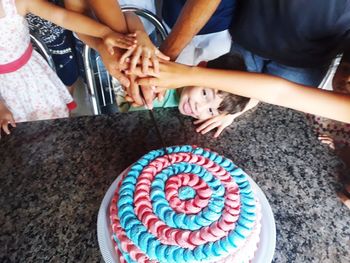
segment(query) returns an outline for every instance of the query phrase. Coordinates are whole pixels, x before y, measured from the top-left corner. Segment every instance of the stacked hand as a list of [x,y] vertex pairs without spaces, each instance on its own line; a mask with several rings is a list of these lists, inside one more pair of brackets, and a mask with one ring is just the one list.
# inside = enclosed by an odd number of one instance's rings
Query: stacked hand
[[[155,98],[162,99],[166,90],[188,86],[189,80],[189,76],[188,71],[192,70],[192,67],[187,66],[169,61],[169,57],[160,52],[152,43],[145,32],[138,31],[132,34],[127,37],[135,37],[135,44],[127,47],[126,51],[114,48],[113,58],[111,54],[100,53],[109,73],[118,79],[125,88],[126,94],[126,100],[131,103],[133,107],[144,106],[150,109],[153,107],[153,102]],[[236,116],[229,114],[222,114],[206,120],[198,120],[193,123],[198,126],[196,131],[204,134],[214,129],[217,129],[213,137],[217,137],[222,133],[224,129],[232,123]],[[130,45],[132,39],[123,40],[123,44]]]
[[127,74],[129,75],[130,85],[125,87],[127,95],[127,100],[132,103],[133,106],[145,106],[150,109],[153,107],[153,100],[157,97],[161,99],[163,93],[154,93],[151,87],[147,86],[140,86],[135,80],[139,77],[144,77],[153,72],[157,74],[159,71],[159,60],[164,60],[166,61],[170,59],[159,51],[153,44],[146,33],[142,31],[136,31],[135,33],[137,44],[135,47],[131,48],[124,53],[119,62],[122,67],[127,67]]

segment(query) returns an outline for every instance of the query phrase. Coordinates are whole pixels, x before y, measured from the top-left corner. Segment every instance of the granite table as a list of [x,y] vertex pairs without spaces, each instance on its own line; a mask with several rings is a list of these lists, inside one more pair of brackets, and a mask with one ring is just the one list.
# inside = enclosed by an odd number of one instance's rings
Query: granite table
[[[35,122],[19,124],[10,136],[3,137],[0,141],[0,206],[0,262],[102,262],[97,239],[96,221],[100,204],[106,191],[119,173],[148,151],[162,147],[149,115],[144,111],[130,113]],[[337,178],[344,168],[342,162],[330,151],[319,143],[309,127],[303,115],[293,111],[263,104],[255,111],[240,118],[218,139],[213,139],[211,134],[205,136],[195,133],[191,118],[180,116],[176,109],[154,110],[167,145],[192,144],[210,148],[230,158],[253,178],[264,192],[271,205],[276,221],[277,238],[274,262],[350,262],[350,229],[349,225],[350,211],[335,197],[338,187]]]

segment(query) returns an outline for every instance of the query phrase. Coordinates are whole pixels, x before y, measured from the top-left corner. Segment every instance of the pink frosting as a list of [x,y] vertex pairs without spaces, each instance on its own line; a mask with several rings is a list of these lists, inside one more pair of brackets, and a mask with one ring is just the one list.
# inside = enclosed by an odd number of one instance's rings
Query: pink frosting
[[[169,155],[170,163],[184,162],[196,164],[205,168],[217,178],[225,188],[225,199],[223,212],[219,220],[206,227],[193,231],[172,228],[162,221],[154,214],[150,198],[151,184],[156,174],[170,165],[168,158],[160,157],[152,161],[148,166],[144,168],[139,177],[135,187],[134,200],[134,211],[138,218],[148,230],[164,244],[169,245],[175,245],[185,248],[193,249],[197,246],[210,242],[216,241],[224,237],[235,228],[235,224],[239,218],[240,208],[240,203],[239,188],[229,173],[210,159],[190,153],[174,153]],[[196,175],[189,173],[182,173],[168,179],[165,186],[165,194],[171,208],[177,213],[196,214],[203,210],[209,203],[212,191],[205,181],[200,178]],[[113,231],[120,241],[122,250],[127,251],[132,259],[138,262],[157,262],[149,259],[146,254],[137,247],[127,236],[124,230],[121,228],[118,216],[117,205],[119,197],[117,190],[111,204],[110,215]],[[196,192],[195,198],[188,200],[180,200],[178,194],[179,188],[185,186],[191,186]]]
[[[196,214],[200,212],[204,208],[208,205],[212,192],[210,188],[203,180],[192,174],[187,173],[183,173],[172,177],[167,180],[165,189],[166,197],[168,201],[171,208],[178,213],[191,214]],[[196,192],[196,198],[185,201],[180,200],[178,196],[179,187],[183,186],[191,186]]]

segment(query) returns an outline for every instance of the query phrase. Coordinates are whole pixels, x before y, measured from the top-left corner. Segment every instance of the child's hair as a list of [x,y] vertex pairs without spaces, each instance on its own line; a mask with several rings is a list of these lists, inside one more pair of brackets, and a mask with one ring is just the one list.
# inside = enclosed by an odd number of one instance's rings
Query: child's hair
[[[234,70],[247,71],[247,69],[243,59],[240,55],[236,54],[231,54],[227,53],[213,60],[207,62],[207,67],[210,68],[217,69]],[[219,96],[223,97],[223,100],[220,105],[218,109],[220,113],[225,112],[232,114],[242,111],[250,100],[250,98],[245,97],[237,95],[222,91],[218,91]]]

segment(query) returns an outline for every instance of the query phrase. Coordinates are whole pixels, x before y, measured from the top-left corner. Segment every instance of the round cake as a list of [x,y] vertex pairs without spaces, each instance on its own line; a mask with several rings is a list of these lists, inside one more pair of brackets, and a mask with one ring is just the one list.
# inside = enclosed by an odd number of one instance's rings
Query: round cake
[[261,211],[259,203],[255,196],[245,173],[230,160],[210,150],[188,145],[170,147],[150,152],[134,163],[121,179],[110,204],[110,220],[115,248],[121,262],[249,262],[254,256],[259,240]]

